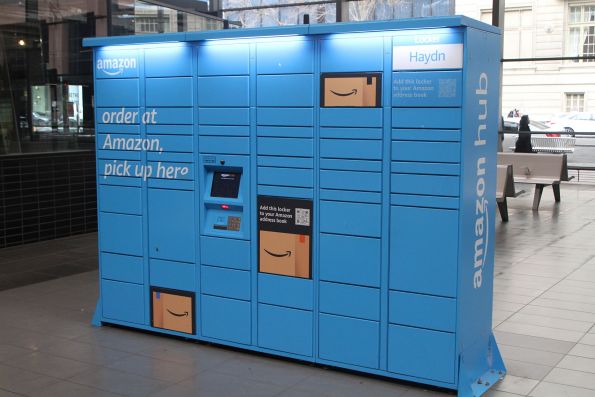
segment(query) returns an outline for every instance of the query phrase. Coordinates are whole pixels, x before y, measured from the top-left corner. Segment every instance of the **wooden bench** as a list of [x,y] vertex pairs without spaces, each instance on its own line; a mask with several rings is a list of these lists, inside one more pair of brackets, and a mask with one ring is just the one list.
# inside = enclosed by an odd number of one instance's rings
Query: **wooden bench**
[[507,197],[516,197],[513,175],[513,169],[512,165],[509,164],[505,165],[497,165],[497,177],[496,200],[501,218],[503,222],[508,222],[509,218],[508,216]]
[[511,164],[513,169],[514,182],[521,183],[535,184],[535,190],[532,209],[536,211],[538,210],[543,190],[545,186],[551,185],[553,190],[554,196],[556,202],[560,202],[560,181],[569,181],[568,174],[567,158],[565,154],[514,153],[498,153],[498,164],[504,165]]

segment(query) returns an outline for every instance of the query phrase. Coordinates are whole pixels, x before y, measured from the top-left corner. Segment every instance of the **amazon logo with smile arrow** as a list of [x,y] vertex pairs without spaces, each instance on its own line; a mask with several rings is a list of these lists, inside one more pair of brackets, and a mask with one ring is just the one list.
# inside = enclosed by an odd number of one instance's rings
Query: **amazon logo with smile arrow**
[[285,253],[281,254],[274,253],[267,250],[268,249],[263,248],[264,251],[268,254],[274,257],[280,258],[283,257],[290,257],[291,255],[291,251],[286,251]]
[[357,95],[357,89],[352,89],[350,92],[346,93],[342,93],[336,92],[332,90],[328,90],[335,95],[343,97],[345,97],[353,95]]

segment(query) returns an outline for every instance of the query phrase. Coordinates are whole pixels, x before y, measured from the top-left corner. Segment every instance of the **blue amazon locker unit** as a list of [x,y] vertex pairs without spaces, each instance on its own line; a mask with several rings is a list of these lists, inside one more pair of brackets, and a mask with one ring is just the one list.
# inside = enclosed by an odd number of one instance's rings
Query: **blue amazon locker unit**
[[457,390],[460,396],[479,396],[504,375],[505,369],[491,330],[497,130],[498,125],[500,30],[464,17],[407,20],[85,39],[85,46],[94,47],[100,265],[100,297],[93,323],[116,324]]

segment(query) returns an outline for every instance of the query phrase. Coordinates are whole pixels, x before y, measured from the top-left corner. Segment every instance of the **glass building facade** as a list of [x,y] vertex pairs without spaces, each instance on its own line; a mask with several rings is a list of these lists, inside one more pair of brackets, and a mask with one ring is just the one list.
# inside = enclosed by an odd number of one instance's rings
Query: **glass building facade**
[[82,39],[86,37],[176,32],[234,28],[289,25],[304,23],[306,14],[309,23],[324,23],[450,15],[454,14],[454,0],[222,0],[161,0],[157,1],[113,0],[2,0],[0,7],[0,247],[94,231],[96,227],[96,202],[94,145],[95,141],[92,66],[92,50],[82,47]]

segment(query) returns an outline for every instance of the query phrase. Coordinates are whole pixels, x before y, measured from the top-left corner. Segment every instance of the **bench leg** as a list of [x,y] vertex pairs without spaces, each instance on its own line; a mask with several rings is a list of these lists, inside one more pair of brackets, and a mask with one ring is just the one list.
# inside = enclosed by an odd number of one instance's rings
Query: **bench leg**
[[499,201],[497,201],[499,212],[501,216],[502,221],[504,222],[508,222],[509,219],[508,214],[507,204],[507,200],[505,197],[503,200]]
[[555,202],[559,202],[561,201],[560,194],[560,185],[559,183],[555,183],[552,185],[555,201]]
[[542,195],[543,190],[545,186],[546,185],[540,184],[536,184],[535,187],[534,199],[533,204],[533,208],[532,206],[533,211],[538,211],[539,206]]

